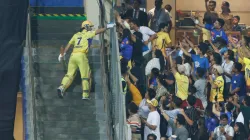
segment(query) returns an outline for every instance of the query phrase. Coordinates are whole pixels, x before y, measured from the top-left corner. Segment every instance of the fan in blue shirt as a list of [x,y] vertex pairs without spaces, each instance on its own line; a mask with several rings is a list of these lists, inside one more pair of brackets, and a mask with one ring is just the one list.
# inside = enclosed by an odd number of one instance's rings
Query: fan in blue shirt
[[225,23],[223,19],[219,18],[214,22],[214,25],[213,26],[206,24],[205,27],[206,29],[211,31],[211,37],[213,44],[214,42],[218,36],[219,37],[220,37],[224,39],[227,43],[228,45],[229,40],[228,42],[228,38],[224,30],[223,31],[223,27]]
[[223,27],[225,23],[223,19],[219,18],[214,22],[214,24],[213,25],[205,23],[205,25],[200,24],[199,21],[195,21],[196,26],[197,25],[196,27],[201,28],[205,28],[211,32],[211,39],[213,43],[214,43],[217,37],[220,37],[224,39],[224,41],[225,39],[228,45],[229,40],[228,42],[228,38],[224,30],[223,31]]
[[200,67],[206,69],[210,68],[209,67],[209,63],[208,59],[204,56],[206,53],[208,49],[208,45],[207,44],[202,42],[202,44],[201,42],[198,46],[197,53],[197,55],[193,54],[190,53],[185,50],[181,44],[180,46],[185,55],[191,57],[194,63],[195,68],[194,69],[194,75],[195,73],[197,68]]
[[241,72],[242,66],[243,65],[237,62],[234,63],[233,72],[236,73],[232,75],[231,86],[232,87],[231,90],[231,94],[236,94],[240,97],[246,96],[246,84],[245,79],[242,73]]

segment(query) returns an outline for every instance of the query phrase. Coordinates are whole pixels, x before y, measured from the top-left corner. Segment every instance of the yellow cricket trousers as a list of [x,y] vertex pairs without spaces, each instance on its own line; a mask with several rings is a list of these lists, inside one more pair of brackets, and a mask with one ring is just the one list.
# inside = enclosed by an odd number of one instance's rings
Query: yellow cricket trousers
[[91,74],[89,65],[87,55],[86,53],[82,53],[78,52],[80,53],[72,53],[70,57],[70,59],[68,65],[68,69],[67,73],[63,79],[61,84],[65,90],[70,86],[74,79],[76,74],[76,70],[79,68],[81,76],[82,82],[83,96],[89,96],[89,86],[90,74]]

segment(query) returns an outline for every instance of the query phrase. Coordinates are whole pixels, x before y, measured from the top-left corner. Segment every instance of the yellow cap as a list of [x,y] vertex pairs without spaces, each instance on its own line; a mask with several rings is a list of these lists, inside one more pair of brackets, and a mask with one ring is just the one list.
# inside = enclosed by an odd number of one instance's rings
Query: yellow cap
[[152,100],[148,100],[147,98],[147,103],[153,105],[151,106],[157,107],[158,106],[158,102],[154,97]]
[[89,21],[85,21],[83,22],[81,27],[83,28],[87,26],[92,27],[95,25],[91,24],[93,23]]

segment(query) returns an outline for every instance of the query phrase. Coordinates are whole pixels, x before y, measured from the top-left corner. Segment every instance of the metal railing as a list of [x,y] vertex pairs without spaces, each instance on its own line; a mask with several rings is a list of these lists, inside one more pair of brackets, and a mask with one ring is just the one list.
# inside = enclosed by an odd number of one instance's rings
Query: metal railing
[[[110,56],[111,54],[110,61],[111,65],[110,78],[110,86],[112,98],[112,113],[113,117],[114,135],[114,139],[117,140],[128,140],[127,136],[127,132],[126,115],[125,99],[125,95],[122,92],[121,72],[120,63],[119,46],[118,41],[118,37],[117,33],[116,28],[110,30],[110,45],[111,46],[110,51]],[[115,21],[114,13],[115,1],[113,1],[112,6],[110,17],[111,21]]]

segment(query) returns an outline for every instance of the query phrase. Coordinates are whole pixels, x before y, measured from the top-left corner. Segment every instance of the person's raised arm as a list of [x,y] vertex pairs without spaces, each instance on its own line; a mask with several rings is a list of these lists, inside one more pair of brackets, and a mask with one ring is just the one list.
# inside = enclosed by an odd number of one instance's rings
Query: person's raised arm
[[209,12],[209,9],[207,4],[209,0],[205,0],[205,7],[207,12]]
[[175,75],[177,72],[176,68],[176,64],[174,63],[173,62],[171,54],[169,57],[170,61],[170,64],[173,75]]
[[238,108],[240,108],[240,104],[238,104],[238,98],[234,98],[234,100],[231,96],[229,99],[229,103],[230,102],[235,106]]
[[162,111],[161,109],[161,112],[164,118],[168,121],[170,120],[170,118],[163,109]]
[[219,49],[213,44],[211,40],[209,40],[209,42],[211,46],[216,53],[220,53]]
[[[216,104],[214,102],[212,110],[213,114],[217,116],[218,117],[220,117],[220,112],[216,110]],[[217,105],[218,105],[218,104],[217,103]]]
[[136,84],[136,83],[138,80],[130,71],[129,69],[128,73],[130,78],[131,78],[134,83],[135,86]]
[[108,29],[106,28],[99,28],[101,29],[97,29],[95,32],[96,35],[100,34],[106,31]]
[[186,56],[191,57],[191,53],[190,53],[186,50],[184,49],[182,43],[180,41],[180,47],[183,52]]
[[190,41],[190,39],[186,36],[184,37],[186,41],[190,46],[193,50],[195,47],[192,41]]
[[184,117],[187,123],[191,126],[194,124],[193,120],[190,119],[186,114],[182,108],[180,112],[181,112],[181,113]]

